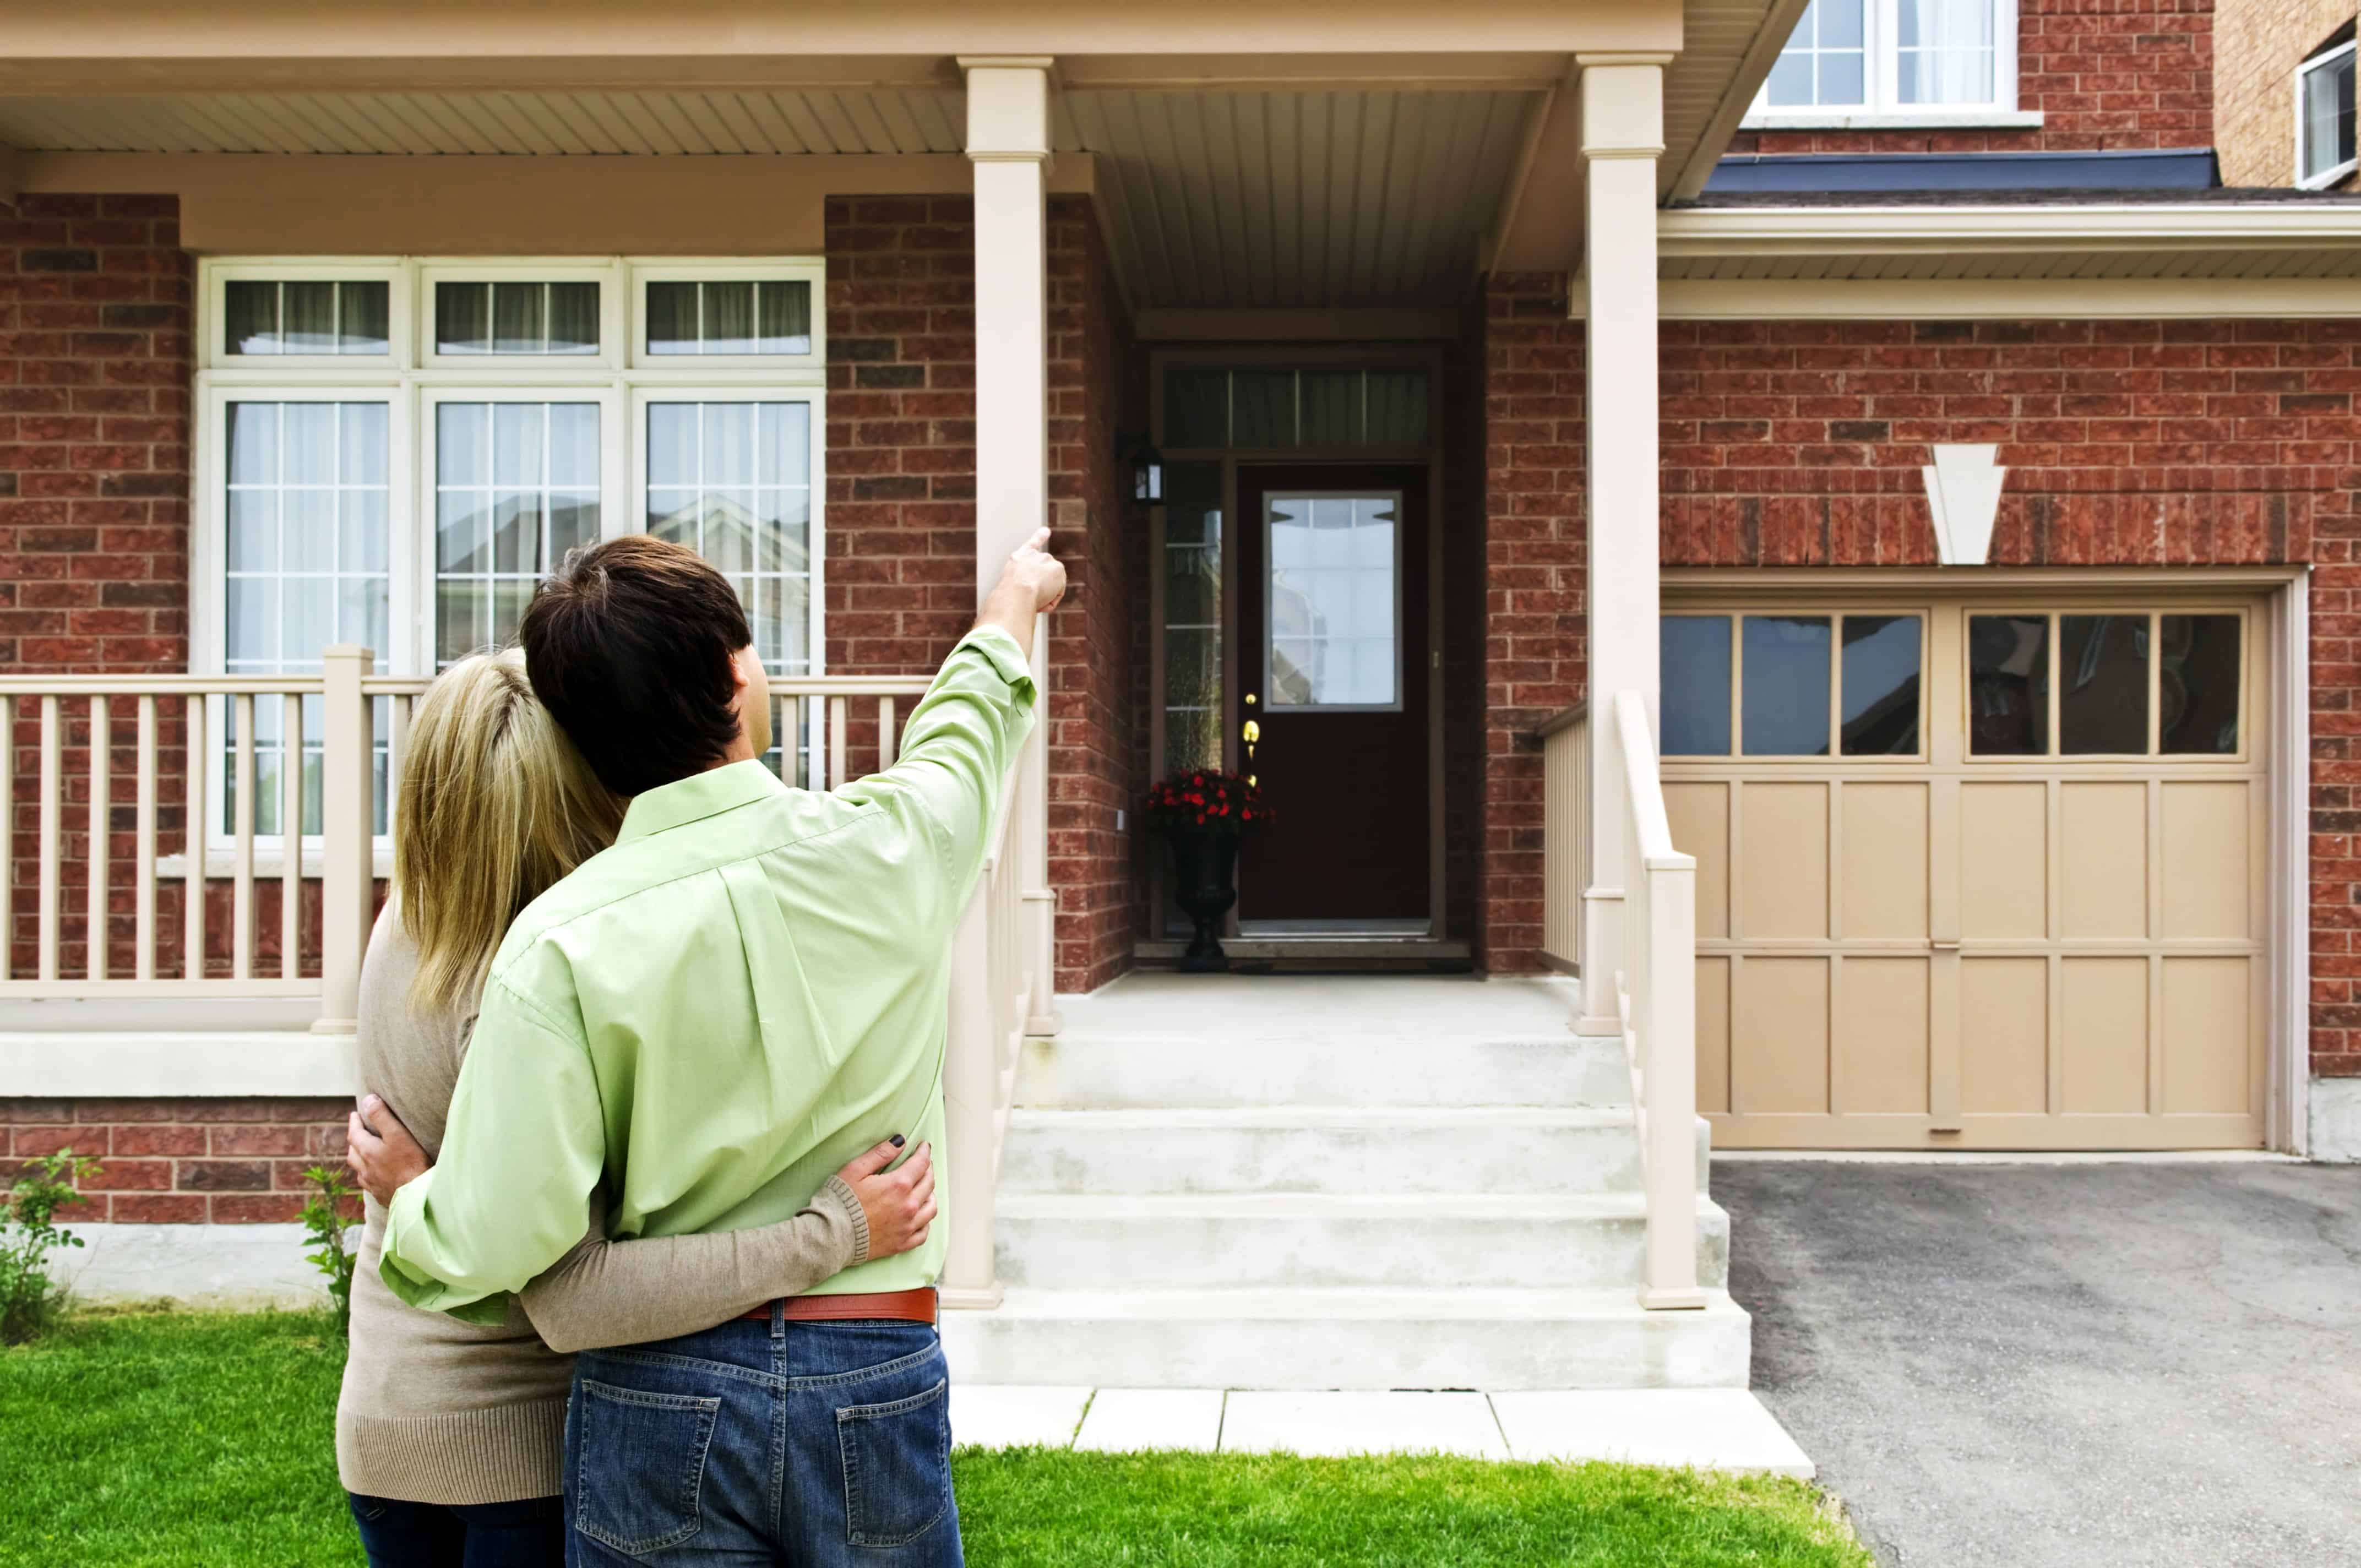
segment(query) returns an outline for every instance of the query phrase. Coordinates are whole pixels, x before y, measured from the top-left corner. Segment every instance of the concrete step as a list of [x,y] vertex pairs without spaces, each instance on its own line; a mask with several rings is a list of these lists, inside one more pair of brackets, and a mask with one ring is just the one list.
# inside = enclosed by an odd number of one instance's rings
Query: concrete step
[[[1618,1192],[1566,1195],[1263,1193],[1119,1196],[1011,1193],[1000,1197],[997,1213],[998,1274],[1005,1286],[1088,1289],[1118,1282],[1136,1288],[1427,1286],[1445,1281],[1466,1286],[1637,1286],[1642,1277],[1645,1215],[1642,1194]],[[1727,1280],[1728,1215],[1710,1201],[1699,1200],[1697,1258],[1701,1282],[1719,1288]]]
[[[1001,1173],[1001,1193],[1050,1192],[1086,1195],[1229,1192],[1424,1193],[1589,1193],[1636,1190],[1640,1177],[1637,1138],[1629,1109],[1443,1108],[1397,1105],[1104,1110],[1018,1109],[1011,1113]],[[1696,1141],[1699,1190],[1707,1181],[1708,1124],[1699,1118]]]
[[997,1310],[947,1312],[941,1329],[950,1362],[961,1383],[1061,1384],[1105,1387],[1405,1388],[1555,1389],[1745,1387],[1752,1327],[1747,1314],[1718,1290],[1703,1310],[1649,1312],[1629,1288],[1583,1289],[1445,1288],[1426,1289],[1009,1290]]
[[1612,1106],[1629,1102],[1629,1079],[1620,1039],[1575,1036],[1562,1025],[1536,1028],[1531,1037],[1440,1041],[1429,1036],[1371,1034],[1346,1039],[1250,1033],[1206,1037],[1187,1033],[1181,1014],[1169,1036],[1073,1028],[1056,1038],[1028,1040],[1016,1087],[1018,1105],[1066,1109],[1226,1107],[1282,1104],[1467,1106]]

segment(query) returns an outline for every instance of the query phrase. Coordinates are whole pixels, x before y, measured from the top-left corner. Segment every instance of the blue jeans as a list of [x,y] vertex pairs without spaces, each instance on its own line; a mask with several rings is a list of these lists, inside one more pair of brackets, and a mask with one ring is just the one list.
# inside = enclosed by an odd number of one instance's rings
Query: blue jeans
[[569,1563],[575,1568],[617,1568],[625,1564],[786,1564],[798,1568],[961,1568],[963,1561],[950,1474],[947,1365],[934,1328],[907,1321],[785,1321],[774,1308],[770,1321],[737,1321],[676,1339],[579,1355],[568,1409],[566,1469]]
[[553,1497],[474,1506],[440,1505],[348,1494],[348,1502],[371,1568],[561,1568],[566,1541],[561,1498]]

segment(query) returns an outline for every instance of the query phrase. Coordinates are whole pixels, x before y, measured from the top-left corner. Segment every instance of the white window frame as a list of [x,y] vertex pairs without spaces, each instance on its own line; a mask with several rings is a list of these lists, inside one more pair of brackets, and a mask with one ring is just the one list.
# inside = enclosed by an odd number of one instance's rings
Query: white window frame
[[[201,258],[197,291],[199,363],[193,399],[191,621],[193,671],[219,674],[226,666],[226,406],[233,401],[385,401],[389,407],[389,648],[376,650],[385,674],[417,676],[434,671],[434,408],[445,401],[597,401],[601,407],[600,532],[607,538],[644,530],[644,406],[651,397],[806,402],[810,407],[809,674],[825,674],[825,262],[815,257],[686,260],[676,258]],[[806,280],[812,290],[813,353],[803,356],[644,356],[644,284],[648,280]],[[436,281],[599,280],[601,344],[597,356],[440,355],[434,352],[432,287]],[[389,352],[382,356],[236,355],[225,343],[225,285],[232,280],[382,280],[389,285]]]
[[1741,122],[1741,129],[2034,128],[2045,123],[2042,111],[2019,108],[2018,63],[2018,0],[1990,0],[1994,11],[1993,99],[1987,104],[1909,104],[1898,101],[1899,34],[1897,0],[1863,0],[1865,103],[1856,105],[1795,105],[1774,107],[1768,103],[1768,75]]
[[[2304,172],[2308,131],[2304,107],[2304,82],[2311,74],[2344,59],[2355,56],[2359,40],[2349,38],[2338,45],[2322,50],[2299,63],[2293,81],[2294,159],[2294,183],[2301,189],[2327,189],[2342,181],[2361,166],[2361,159],[2345,160],[2319,173],[2308,176]],[[2361,100],[2361,80],[2356,80],[2356,98]]]

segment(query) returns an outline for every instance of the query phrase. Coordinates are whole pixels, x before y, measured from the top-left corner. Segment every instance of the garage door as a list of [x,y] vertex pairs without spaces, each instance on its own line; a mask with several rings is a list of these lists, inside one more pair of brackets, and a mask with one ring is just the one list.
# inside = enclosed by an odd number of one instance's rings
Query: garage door
[[2049,602],[1979,596],[1909,602],[1672,601],[1664,616],[1664,773],[1675,843],[1698,858],[1698,1091],[1720,1147],[2249,1148],[2264,1141],[2268,854],[2260,605],[2238,599]]

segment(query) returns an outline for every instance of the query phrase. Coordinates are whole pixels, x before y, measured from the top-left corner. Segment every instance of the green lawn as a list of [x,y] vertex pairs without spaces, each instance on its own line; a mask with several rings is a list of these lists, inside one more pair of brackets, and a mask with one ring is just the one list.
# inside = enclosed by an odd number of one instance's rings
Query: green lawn
[[[1868,1568],[1870,1561],[1807,1486],[1789,1481],[1718,1479],[1609,1465],[1552,1466],[1424,1458],[1336,1461],[1235,1455],[1100,1455],[1030,1451],[962,1451],[954,1461],[970,1562],[977,1568],[1563,1568],[1655,1567]],[[362,1563],[336,1486],[331,1425],[342,1351],[326,1319],[306,1315],[88,1314],[40,1343],[0,1351],[0,1446],[7,1460],[0,1493],[0,1564],[114,1568],[357,1568]]]

